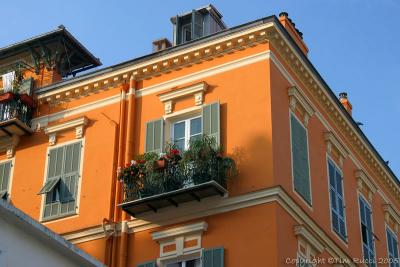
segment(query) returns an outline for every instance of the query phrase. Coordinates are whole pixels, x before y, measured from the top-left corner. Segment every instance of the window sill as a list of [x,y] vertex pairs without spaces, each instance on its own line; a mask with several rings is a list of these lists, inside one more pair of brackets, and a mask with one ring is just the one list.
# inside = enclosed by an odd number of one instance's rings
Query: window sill
[[74,215],[78,215],[78,213],[76,212],[70,212],[72,213],[67,213],[62,215],[52,216],[47,217],[45,218],[41,218],[40,222],[43,223],[54,222],[60,219],[68,219],[66,218],[70,219],[67,217],[73,217]]

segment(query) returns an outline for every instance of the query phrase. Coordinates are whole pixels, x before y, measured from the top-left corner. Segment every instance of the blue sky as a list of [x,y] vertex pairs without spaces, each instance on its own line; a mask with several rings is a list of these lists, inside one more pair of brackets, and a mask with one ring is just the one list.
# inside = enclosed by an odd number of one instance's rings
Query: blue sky
[[278,15],[281,11],[287,11],[296,25],[304,34],[304,39],[310,49],[309,58],[336,94],[346,90],[353,105],[353,117],[365,125],[361,127],[384,159],[390,161],[389,166],[400,177],[400,158],[397,154],[400,149],[399,141],[400,123],[400,52],[399,48],[400,38],[399,21],[400,1],[394,0],[313,0],[283,0],[269,1],[265,0],[229,1],[184,1],[180,0],[156,1],[104,1],[84,0],[55,1],[43,0],[39,2],[33,1],[18,1],[18,6],[12,1],[2,2],[2,15],[3,27],[0,33],[0,47],[54,29],[61,23],[96,56],[100,58],[104,67],[146,54],[151,52],[151,41],[161,37],[172,38],[172,29],[169,17],[212,2],[224,16],[224,20],[229,27],[274,14]]

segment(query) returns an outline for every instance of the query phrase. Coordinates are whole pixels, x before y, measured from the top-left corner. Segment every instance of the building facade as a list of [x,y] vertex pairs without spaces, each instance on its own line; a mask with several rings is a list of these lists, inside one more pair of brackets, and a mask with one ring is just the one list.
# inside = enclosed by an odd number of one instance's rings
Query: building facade
[[[315,263],[319,266],[398,266],[398,225],[400,221],[400,186],[396,177],[371,144],[351,116],[352,107],[345,93],[336,97],[307,57],[308,48],[286,12],[230,28],[226,27],[219,12],[211,5],[172,18],[174,37],[172,43],[163,39],[153,42],[155,53],[72,78],[77,72],[101,65],[99,61],[62,27],[55,31],[0,50],[0,66],[4,91],[2,103],[1,148],[2,197],[108,266],[157,266],[161,267],[190,266],[311,266]],[[148,184],[128,184],[119,179],[121,171],[138,166],[137,156],[146,152],[166,154],[165,144],[173,143],[180,153],[189,148],[192,139],[204,135],[211,136],[236,163],[238,173],[224,184],[211,175],[200,183],[184,183],[178,188],[143,194]],[[133,187],[141,194],[128,194]],[[68,54],[57,49],[66,46]],[[6,92],[20,88],[19,92],[11,94]]]

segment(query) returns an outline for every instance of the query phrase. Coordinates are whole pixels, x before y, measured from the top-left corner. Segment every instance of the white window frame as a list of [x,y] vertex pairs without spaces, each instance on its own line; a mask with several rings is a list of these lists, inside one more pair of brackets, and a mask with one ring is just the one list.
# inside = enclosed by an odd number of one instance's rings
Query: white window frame
[[166,264],[178,263],[183,261],[187,261],[195,259],[200,259],[200,266],[203,266],[202,257],[202,253],[203,249],[202,248],[200,249],[196,249],[191,251],[183,252],[183,254],[178,256],[174,255],[172,256],[161,257],[157,259],[157,266],[160,267],[165,267],[168,265]]
[[57,145],[48,146],[46,153],[46,158],[44,172],[44,178],[43,182],[42,187],[46,184],[49,160],[48,156],[51,149],[55,149],[59,147],[79,142],[81,142],[81,154],[79,176],[75,204],[76,208],[74,213],[70,213],[52,217],[44,217],[44,210],[46,198],[46,194],[42,194],[39,222],[44,224],[56,222],[62,220],[73,218],[77,217],[79,215],[80,207],[81,183],[82,183],[83,175],[85,143],[85,137],[80,139],[76,139],[57,144]]
[[[388,244],[389,240],[387,239],[387,235],[388,231],[389,233],[395,240],[397,244],[397,253],[399,256],[399,245],[397,236],[396,232],[391,229],[387,224],[385,228],[385,230],[387,245],[386,243],[387,247],[388,258],[389,262],[388,263],[390,267],[394,264],[394,266],[399,267],[400,265],[400,257],[396,259],[393,255],[392,257],[391,254],[389,250],[389,246]],[[394,259],[396,262],[391,263],[392,259]]]
[[10,202],[11,196],[11,192],[13,180],[14,169],[15,163],[15,155],[14,157],[10,159],[10,158],[5,159],[0,161],[0,164],[2,164],[10,161],[11,163],[11,165],[9,177],[7,188],[7,196],[6,201],[9,202]]
[[175,141],[174,127],[175,125],[176,124],[184,122],[185,124],[185,133],[184,138],[185,142],[184,146],[184,150],[187,150],[189,147],[191,135],[190,134],[190,124],[191,120],[195,119],[200,118],[201,122],[201,130],[200,134],[204,133],[203,132],[202,117],[202,115],[197,115],[181,120],[179,120],[171,122],[171,142],[174,143]]
[[[345,196],[344,187],[344,181],[343,183],[344,178],[342,169],[339,166],[331,157],[327,155],[327,178],[328,186],[329,204],[330,210],[329,208],[330,214],[331,230],[339,239],[343,241],[346,246],[348,246],[348,231],[347,227],[346,208]],[[333,226],[332,215],[331,197],[330,190],[330,184],[329,169],[329,165],[330,161],[340,174],[341,174],[342,178],[341,184],[342,188],[343,212],[343,216],[345,227],[345,237],[343,237],[338,233],[334,230]]]
[[[289,120],[290,138],[289,142],[290,142],[291,163],[292,184],[292,191],[300,198],[302,202],[306,204],[307,207],[311,210],[313,210],[312,203],[313,203],[312,190],[311,167],[310,169],[310,148],[309,144],[308,131],[307,127],[305,127],[302,121],[298,118],[296,114],[289,109]],[[303,196],[302,196],[296,191],[294,183],[294,177],[293,158],[292,137],[292,133],[291,116],[293,115],[295,119],[299,122],[301,126],[305,129],[307,141],[307,148],[308,166],[309,176],[310,196],[310,203],[309,203],[305,200]]]

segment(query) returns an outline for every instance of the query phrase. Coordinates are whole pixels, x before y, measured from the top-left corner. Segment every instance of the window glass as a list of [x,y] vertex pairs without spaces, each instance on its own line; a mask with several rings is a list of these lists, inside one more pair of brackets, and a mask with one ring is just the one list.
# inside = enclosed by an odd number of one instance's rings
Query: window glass
[[174,123],[173,128],[173,141],[174,143],[180,151],[184,151],[185,150],[189,147],[190,141],[191,140],[199,138],[202,136],[202,118],[200,117],[195,117],[197,118],[192,118],[182,121]]
[[189,23],[182,26],[182,34],[183,42],[186,42],[191,41],[191,23]]

